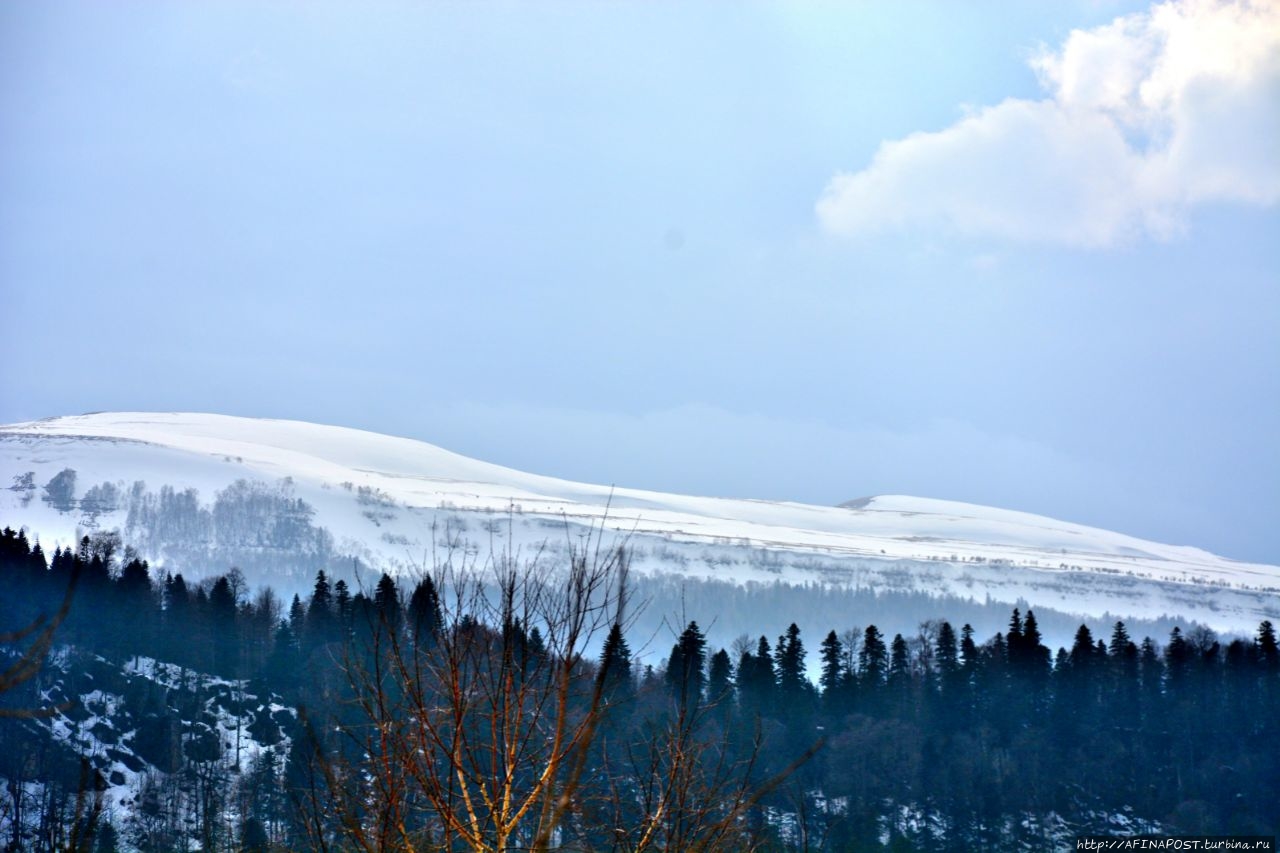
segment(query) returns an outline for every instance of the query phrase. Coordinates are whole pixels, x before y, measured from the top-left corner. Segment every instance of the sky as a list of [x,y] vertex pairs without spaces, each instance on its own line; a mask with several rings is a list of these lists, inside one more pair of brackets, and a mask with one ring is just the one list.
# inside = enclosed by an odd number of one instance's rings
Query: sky
[[409,436],[502,465],[570,479],[689,493],[831,504],[877,493],[918,495],[1020,509],[1249,560],[1280,560],[1280,2],[916,2],[897,3],[180,3],[14,2],[0,8],[0,424],[100,410],[193,411],[306,420]]

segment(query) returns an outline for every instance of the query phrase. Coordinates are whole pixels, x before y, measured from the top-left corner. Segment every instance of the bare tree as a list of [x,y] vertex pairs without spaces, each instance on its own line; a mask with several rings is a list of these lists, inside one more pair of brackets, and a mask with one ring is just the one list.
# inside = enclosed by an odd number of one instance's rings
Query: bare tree
[[543,552],[522,563],[508,552],[479,567],[448,558],[433,570],[432,581],[441,594],[443,623],[431,636],[414,637],[374,615],[346,651],[344,663],[359,718],[340,728],[356,745],[357,763],[341,760],[341,750],[317,738],[318,764],[327,789],[324,804],[339,820],[338,833],[363,850],[416,849],[424,840],[450,850],[459,845],[474,851],[503,851],[513,848],[547,849],[554,843],[580,780],[603,708],[601,679],[588,677],[593,668],[585,656],[609,627],[625,620],[627,563],[624,549],[570,545],[567,566],[555,567]]
[[479,567],[445,558],[429,576],[441,596],[441,622],[434,634],[419,636],[374,615],[356,629],[343,658],[354,713],[343,719],[311,717],[312,749],[297,796],[308,846],[319,851],[339,847],[368,851],[465,850],[481,853],[515,850],[748,850],[754,847],[742,817],[798,763],[772,779],[761,779],[759,736],[745,751],[737,747],[701,701],[674,703],[659,684],[633,702],[650,702],[656,712],[641,725],[621,732],[605,724],[620,709],[610,700],[608,662],[588,658],[610,628],[627,625],[628,561],[624,546],[601,547],[598,538],[570,544],[557,565],[545,549],[523,562],[506,553]]

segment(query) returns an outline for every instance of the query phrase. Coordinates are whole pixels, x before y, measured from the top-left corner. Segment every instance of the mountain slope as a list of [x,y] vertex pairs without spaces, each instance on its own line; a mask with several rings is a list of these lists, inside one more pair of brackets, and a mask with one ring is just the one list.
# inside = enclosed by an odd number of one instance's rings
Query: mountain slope
[[[577,483],[525,473],[461,456],[423,442],[338,427],[202,414],[109,413],[64,417],[0,427],[0,478],[14,486],[0,493],[0,522],[25,525],[40,535],[46,549],[71,544],[85,530],[116,528],[146,556],[189,572],[226,570],[225,559],[264,573],[252,579],[282,585],[266,568],[275,565],[299,584],[314,566],[353,555],[376,569],[407,570],[427,564],[443,547],[462,546],[475,555],[509,546],[531,553],[544,541],[552,552],[594,524],[630,538],[639,573],[715,579],[736,583],[785,581],[872,590],[903,590],[1033,604],[1083,614],[1198,618],[1220,629],[1248,631],[1280,612],[1280,568],[1225,559],[1193,547],[1167,545],[1031,514],[918,497],[878,496],[831,508],[791,503],[687,496]],[[161,485],[178,494],[193,488],[182,529],[200,542],[206,565],[196,567],[195,552],[171,530]],[[64,468],[77,472],[71,502],[48,501],[45,486]],[[280,515],[267,527],[252,518],[263,506]],[[313,562],[281,561],[297,551]],[[112,486],[91,495],[93,485]]]

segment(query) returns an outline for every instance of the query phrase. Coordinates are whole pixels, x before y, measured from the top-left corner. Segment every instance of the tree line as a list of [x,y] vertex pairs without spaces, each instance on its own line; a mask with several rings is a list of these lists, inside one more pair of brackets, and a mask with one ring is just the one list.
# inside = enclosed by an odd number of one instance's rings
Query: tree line
[[446,562],[404,584],[385,574],[367,591],[318,572],[311,594],[283,603],[268,589],[251,594],[238,571],[193,584],[152,568],[105,535],[47,556],[22,533],[5,529],[0,544],[0,629],[57,608],[72,575],[80,580],[58,640],[117,661],[142,655],[257,685],[300,710],[287,758],[277,769],[280,818],[253,828],[255,849],[657,849],[968,850],[1050,840],[1053,816],[1083,829],[1107,828],[1118,815],[1180,833],[1274,834],[1280,825],[1279,656],[1274,626],[1264,620],[1253,637],[1224,640],[1203,627],[1174,628],[1165,643],[1131,637],[1121,621],[1103,638],[1081,625],[1070,647],[1050,650],[1032,613],[1013,610],[1006,630],[980,641],[969,626],[931,619],[910,636],[886,636],[875,625],[826,633],[812,654],[796,625],[777,637],[741,638],[729,649],[710,649],[697,621],[688,621],[654,665],[642,666],[632,651],[625,549],[572,550],[567,567],[495,557],[481,567]]

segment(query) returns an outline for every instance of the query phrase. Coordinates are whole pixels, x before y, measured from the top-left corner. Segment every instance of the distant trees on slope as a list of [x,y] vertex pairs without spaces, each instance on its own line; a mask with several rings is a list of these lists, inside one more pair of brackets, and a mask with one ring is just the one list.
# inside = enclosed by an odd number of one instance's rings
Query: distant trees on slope
[[608,551],[602,564],[575,553],[568,566],[520,566],[496,560],[487,575],[448,563],[404,586],[386,574],[368,591],[318,573],[310,596],[282,603],[269,589],[251,595],[238,571],[193,586],[121,552],[109,536],[48,557],[22,534],[6,529],[0,536],[0,627],[28,624],[38,612],[53,612],[73,572],[81,582],[58,639],[113,660],[146,655],[276,690],[304,713],[277,781],[292,803],[289,820],[244,831],[281,849],[349,844],[367,849],[499,849],[504,845],[568,849],[878,849],[886,836],[895,849],[990,849],[1045,841],[1050,813],[1094,829],[1120,811],[1184,832],[1273,834],[1279,827],[1280,658],[1274,625],[1264,620],[1253,637],[1224,641],[1206,629],[1173,629],[1166,644],[1132,638],[1122,622],[1101,638],[1082,625],[1069,648],[1048,649],[1033,612],[1013,611],[1006,629],[980,643],[969,626],[932,619],[911,636],[885,636],[876,626],[828,632],[816,645],[821,677],[807,679],[809,648],[796,625],[776,637],[741,638],[732,649],[710,649],[698,622],[687,622],[665,657],[645,666],[627,637],[625,552]]

